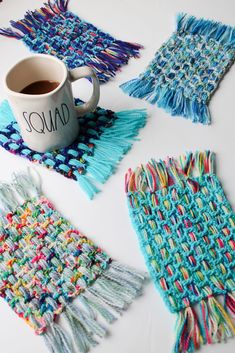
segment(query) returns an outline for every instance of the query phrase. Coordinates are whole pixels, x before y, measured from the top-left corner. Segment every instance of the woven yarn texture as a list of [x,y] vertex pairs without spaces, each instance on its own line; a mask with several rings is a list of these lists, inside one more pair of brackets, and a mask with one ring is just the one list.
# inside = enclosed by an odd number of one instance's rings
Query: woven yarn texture
[[16,21],[11,21],[11,28],[0,29],[0,35],[20,39],[34,52],[48,54],[55,56],[62,60],[71,69],[82,66],[87,65],[93,68],[101,82],[107,82],[110,78],[114,77],[116,73],[123,65],[127,64],[131,57],[139,58],[139,51],[142,47],[140,44],[125,42],[117,39],[95,27],[94,25],[85,21],[70,11],[68,11],[68,6],[69,0],[54,0],[46,2],[40,9],[33,11],[27,11],[23,19]]
[[70,223],[58,213],[46,198],[42,197],[38,200],[33,199],[27,201],[13,212],[9,212],[1,221],[0,228],[0,262],[1,266],[0,287],[0,294],[9,304],[19,316],[23,318],[39,333],[43,332],[50,321],[63,310],[64,305],[69,299],[77,296],[101,274],[112,260],[106,254],[78,231],[72,227]]
[[[188,352],[200,347],[200,343],[211,343],[226,339],[235,333],[235,327],[228,312],[235,313],[234,299],[235,283],[235,215],[214,172],[214,155],[210,152],[198,152],[183,156],[179,159],[170,158],[165,161],[158,161],[152,160],[145,166],[141,166],[134,171],[129,170],[126,177],[126,189],[130,214],[149,271],[154,282],[170,311],[178,313],[179,317],[179,327],[177,333],[180,337],[173,352]],[[227,301],[225,310],[215,297],[222,295]],[[194,310],[194,304],[199,304],[201,316]],[[222,317],[215,319],[219,312]],[[223,321],[226,322],[223,328]]]
[[201,19],[197,19],[191,15],[181,14],[177,18],[177,29],[168,40],[161,47],[156,53],[154,58],[145,71],[139,77],[121,85],[122,89],[131,96],[146,99],[152,104],[156,104],[164,109],[172,115],[180,115],[189,119],[195,122],[206,124],[210,124],[210,114],[208,108],[208,104],[212,95],[217,88],[220,81],[234,61],[235,57],[235,29],[231,27],[212,21]]

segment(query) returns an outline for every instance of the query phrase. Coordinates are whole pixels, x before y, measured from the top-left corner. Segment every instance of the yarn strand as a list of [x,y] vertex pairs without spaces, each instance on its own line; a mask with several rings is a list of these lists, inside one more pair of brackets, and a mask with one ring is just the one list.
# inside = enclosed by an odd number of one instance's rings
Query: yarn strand
[[[151,160],[145,167],[141,168],[140,167],[133,171],[129,169],[125,178],[125,188],[126,192],[141,191],[151,190],[152,192],[163,189],[175,184],[182,184],[182,182],[186,182],[191,185],[193,193],[197,191],[197,180],[192,181],[191,179],[199,178],[203,175],[215,172],[214,171],[214,153],[208,151],[202,152],[188,153],[183,155],[178,158],[172,158],[157,162],[155,160]],[[135,179],[135,183],[133,183],[133,179]]]

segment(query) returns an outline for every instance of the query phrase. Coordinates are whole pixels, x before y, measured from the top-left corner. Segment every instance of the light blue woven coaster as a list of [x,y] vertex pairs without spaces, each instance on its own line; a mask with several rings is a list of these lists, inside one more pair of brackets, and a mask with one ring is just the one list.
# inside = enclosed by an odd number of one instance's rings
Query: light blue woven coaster
[[209,102],[220,81],[233,63],[235,58],[235,28],[213,21],[198,19],[192,16],[184,14],[180,14],[177,18],[177,29],[156,53],[154,58],[147,68],[145,72],[138,77],[121,85],[122,90],[131,96],[145,99],[151,103],[155,104],[164,109],[173,116],[181,116],[190,119],[194,122],[199,122],[205,124],[209,124],[211,119],[208,107]]

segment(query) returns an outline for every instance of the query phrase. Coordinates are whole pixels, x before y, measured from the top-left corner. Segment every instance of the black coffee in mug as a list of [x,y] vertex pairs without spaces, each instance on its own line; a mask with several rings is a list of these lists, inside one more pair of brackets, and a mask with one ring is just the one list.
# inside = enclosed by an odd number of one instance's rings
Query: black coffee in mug
[[32,95],[38,95],[48,93],[54,90],[58,87],[60,83],[55,81],[43,80],[41,81],[37,81],[32,83],[28,85],[20,91],[20,93]]
[[[78,117],[83,116],[87,113],[92,112],[97,106],[99,98],[99,82],[94,72],[90,67],[84,66],[72,70],[68,70],[65,64],[54,56],[42,54],[37,54],[22,60],[14,65],[6,75],[4,82],[6,92],[11,106],[19,126],[22,137],[27,146],[33,150],[42,153],[63,148],[73,143],[78,136],[79,132],[79,122]],[[82,78],[91,78],[93,85],[93,90],[91,98],[85,103],[75,107],[72,91],[72,87],[71,83]]]

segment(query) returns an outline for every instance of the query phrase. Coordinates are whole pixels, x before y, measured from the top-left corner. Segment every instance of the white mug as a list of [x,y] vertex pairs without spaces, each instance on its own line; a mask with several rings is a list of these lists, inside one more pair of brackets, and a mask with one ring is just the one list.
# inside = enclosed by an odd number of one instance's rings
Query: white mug
[[[24,59],[16,64],[7,74],[5,78],[5,87],[11,107],[19,125],[22,137],[28,146],[32,149],[39,152],[44,152],[65,147],[72,143],[79,134],[79,128],[78,117],[94,110],[97,106],[99,100],[100,92],[99,82],[93,70],[89,67],[84,66],[72,70],[68,70],[64,63],[51,55],[39,54]],[[71,85],[72,82],[85,77],[90,77],[93,84],[93,92],[89,102],[75,108]],[[25,94],[21,92],[24,88],[33,83],[39,81],[54,81],[60,83],[55,89],[47,93],[39,94]]]

